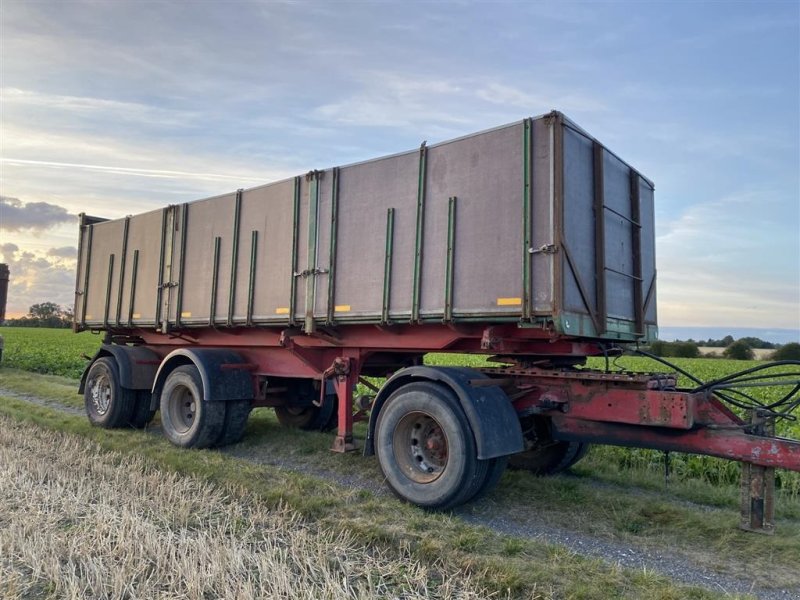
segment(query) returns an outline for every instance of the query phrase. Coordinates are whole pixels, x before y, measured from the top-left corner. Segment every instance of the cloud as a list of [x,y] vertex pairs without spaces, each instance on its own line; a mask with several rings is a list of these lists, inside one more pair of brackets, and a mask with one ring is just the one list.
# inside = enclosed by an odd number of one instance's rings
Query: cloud
[[42,302],[51,301],[63,306],[69,306],[74,303],[75,261],[56,256],[51,261],[47,256],[27,251],[23,251],[14,243],[0,244],[0,254],[4,263],[8,264],[10,273],[8,295],[7,315],[26,314],[31,305]]
[[64,246],[66,247],[52,248],[47,251],[47,256],[50,256],[65,259],[77,259],[77,247],[69,246]]
[[0,228],[9,231],[31,230],[40,231],[48,229],[63,223],[73,221],[76,216],[71,214],[63,207],[45,202],[33,202],[23,203],[19,199],[4,196],[0,196]]

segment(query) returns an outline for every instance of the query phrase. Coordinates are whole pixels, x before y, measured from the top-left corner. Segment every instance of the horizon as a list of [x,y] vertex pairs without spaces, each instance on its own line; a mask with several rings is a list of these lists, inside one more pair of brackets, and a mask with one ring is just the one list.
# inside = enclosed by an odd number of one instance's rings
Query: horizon
[[7,319],[26,314],[30,304],[47,301],[71,306],[74,296],[78,212],[113,218],[275,181],[320,167],[361,161],[451,139],[558,108],[655,183],[659,327],[800,332],[800,81],[785,74],[800,73],[800,4],[779,2],[695,4],[539,3],[532,5],[467,3],[415,6],[392,2],[383,5],[243,2],[230,11],[222,4],[47,2],[9,1],[0,10],[0,70],[3,75],[0,159],[0,260],[11,268]]

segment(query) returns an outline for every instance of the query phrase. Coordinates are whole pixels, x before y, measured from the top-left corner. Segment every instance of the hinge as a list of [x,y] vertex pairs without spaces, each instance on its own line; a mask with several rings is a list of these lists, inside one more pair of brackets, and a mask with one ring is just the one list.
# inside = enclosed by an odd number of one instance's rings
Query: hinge
[[300,272],[295,272],[294,275],[296,277],[306,277],[314,275],[326,274],[330,271],[327,269],[321,268],[317,268],[312,270],[308,269]]
[[538,248],[534,248],[532,247],[527,250],[531,254],[554,254],[558,252],[558,247],[554,244],[545,244]]

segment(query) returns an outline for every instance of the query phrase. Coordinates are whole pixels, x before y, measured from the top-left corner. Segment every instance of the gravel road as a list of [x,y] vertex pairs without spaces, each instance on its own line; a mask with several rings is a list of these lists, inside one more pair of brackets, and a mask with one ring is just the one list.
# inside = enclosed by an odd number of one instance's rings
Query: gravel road
[[[454,511],[454,515],[468,523],[484,526],[502,534],[561,545],[578,555],[599,559],[628,568],[641,569],[661,573],[675,581],[729,594],[746,593],[764,600],[797,600],[800,596],[800,588],[786,590],[757,587],[754,583],[731,574],[704,569],[681,555],[667,548],[657,550],[592,536],[548,523],[533,508],[522,524],[490,499],[486,499]],[[273,451],[261,453],[258,448],[236,445],[222,450],[228,455],[254,463],[268,465],[324,479],[346,487],[357,487],[370,490],[379,495],[387,495],[391,493],[382,481],[357,475],[347,475],[321,468],[291,457],[276,457]],[[0,387],[0,395],[72,414],[84,414],[83,410],[38,397],[13,391]],[[156,435],[160,433],[159,428],[153,427],[147,430]]]

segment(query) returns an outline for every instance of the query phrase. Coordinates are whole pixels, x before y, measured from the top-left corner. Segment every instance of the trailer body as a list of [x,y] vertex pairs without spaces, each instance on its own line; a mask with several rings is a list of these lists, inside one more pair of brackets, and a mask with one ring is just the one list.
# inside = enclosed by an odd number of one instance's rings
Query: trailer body
[[84,219],[80,245],[75,309],[77,329],[112,327],[158,329],[299,325],[310,333],[318,327],[362,323],[520,322],[545,327],[560,335],[633,341],[656,338],[653,184],[558,112],[458,139],[354,165],[313,171],[304,176],[116,220]]
[[[579,369],[589,356],[608,355],[657,336],[653,183],[557,111],[478,134],[363,163],[321,170],[275,183],[115,220],[81,215],[74,330],[105,331],[104,343],[85,371],[80,384],[90,422],[103,427],[145,426],[159,409],[165,436],[181,447],[221,446],[239,440],[252,407],[274,407],[282,424],[309,429],[337,428],[333,451],[356,450],[353,422],[369,419],[363,451],[376,455],[389,485],[401,498],[428,508],[449,508],[482,496],[495,486],[508,461],[541,475],[563,471],[582,457],[590,442],[723,456],[743,462],[743,527],[768,532],[772,526],[771,471],[777,467],[800,470],[800,443],[773,437],[775,413],[754,410],[744,418],[728,409],[713,390],[683,390],[673,375]],[[488,355],[501,366],[476,368],[423,365],[423,357],[431,351]],[[353,397],[358,383],[372,391],[364,397]],[[386,377],[380,387],[363,376]]]

